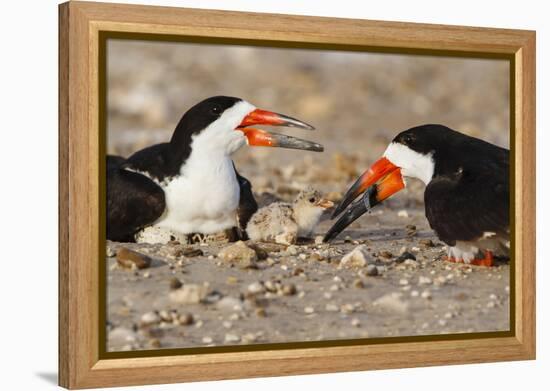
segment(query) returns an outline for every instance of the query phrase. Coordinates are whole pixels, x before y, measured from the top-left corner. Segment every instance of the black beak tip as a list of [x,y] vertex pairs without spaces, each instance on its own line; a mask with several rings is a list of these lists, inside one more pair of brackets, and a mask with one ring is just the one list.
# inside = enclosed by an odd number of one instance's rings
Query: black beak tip
[[341,212],[341,204],[338,204],[333,211],[331,215],[331,219],[333,219],[337,217]]
[[335,236],[332,232],[329,231],[323,238],[323,243],[327,243],[331,241]]

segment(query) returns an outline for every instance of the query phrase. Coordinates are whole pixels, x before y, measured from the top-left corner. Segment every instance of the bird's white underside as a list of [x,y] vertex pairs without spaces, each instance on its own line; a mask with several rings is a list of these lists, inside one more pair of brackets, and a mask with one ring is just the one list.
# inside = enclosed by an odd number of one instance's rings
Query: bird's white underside
[[[232,162],[231,155],[246,143],[246,138],[242,132],[235,129],[247,114],[254,110],[254,106],[242,100],[223,113],[220,118],[192,138],[191,153],[180,169],[179,175],[172,178],[168,181],[158,184],[164,189],[166,204],[165,213],[151,226],[182,234],[193,233],[213,234],[237,225],[236,212],[239,203],[240,189]],[[147,237],[140,240],[147,241]]]
[[449,247],[448,252],[448,256],[457,259],[462,259],[466,264],[470,263],[483,251],[491,251],[494,255],[505,256],[509,256],[510,244],[509,234],[497,234],[493,232],[485,232],[482,237],[475,241],[457,241],[454,247]]

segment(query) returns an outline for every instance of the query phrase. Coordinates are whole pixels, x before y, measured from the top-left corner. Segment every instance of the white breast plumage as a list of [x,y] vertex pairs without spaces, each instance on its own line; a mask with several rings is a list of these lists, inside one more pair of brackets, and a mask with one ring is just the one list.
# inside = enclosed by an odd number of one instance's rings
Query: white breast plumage
[[189,233],[198,232],[208,234],[218,232],[236,225],[236,211],[239,201],[239,187],[231,159],[229,157],[222,159],[204,159],[198,167],[192,159],[186,163],[185,172],[171,180],[163,189],[165,193],[166,207],[165,213],[154,225],[181,233]]

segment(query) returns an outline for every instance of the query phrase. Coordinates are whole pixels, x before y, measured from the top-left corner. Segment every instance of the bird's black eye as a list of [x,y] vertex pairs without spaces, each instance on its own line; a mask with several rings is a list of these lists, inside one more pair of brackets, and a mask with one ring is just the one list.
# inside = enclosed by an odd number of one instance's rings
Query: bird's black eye
[[211,110],[212,113],[217,115],[221,114],[222,110],[220,106],[218,105],[216,105],[212,107]]
[[315,197],[314,199],[313,197],[309,199],[310,204],[311,203],[314,203],[315,201]]
[[411,134],[405,134],[403,138],[403,140],[405,144],[408,144],[412,143],[415,139],[415,137]]

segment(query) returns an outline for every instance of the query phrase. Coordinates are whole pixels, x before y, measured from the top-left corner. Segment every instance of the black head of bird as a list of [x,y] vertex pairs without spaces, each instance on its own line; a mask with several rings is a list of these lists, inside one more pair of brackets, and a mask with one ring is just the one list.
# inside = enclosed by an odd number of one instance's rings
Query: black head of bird
[[314,127],[304,122],[288,116],[257,108],[251,104],[239,98],[223,96],[216,96],[204,100],[189,109],[182,117],[175,130],[170,143],[176,148],[193,144],[195,148],[202,146],[207,146],[209,150],[218,148],[230,154],[234,152],[243,145],[275,147],[319,151],[324,151],[320,144],[293,137],[250,127],[256,125],[285,126],[313,130]]

